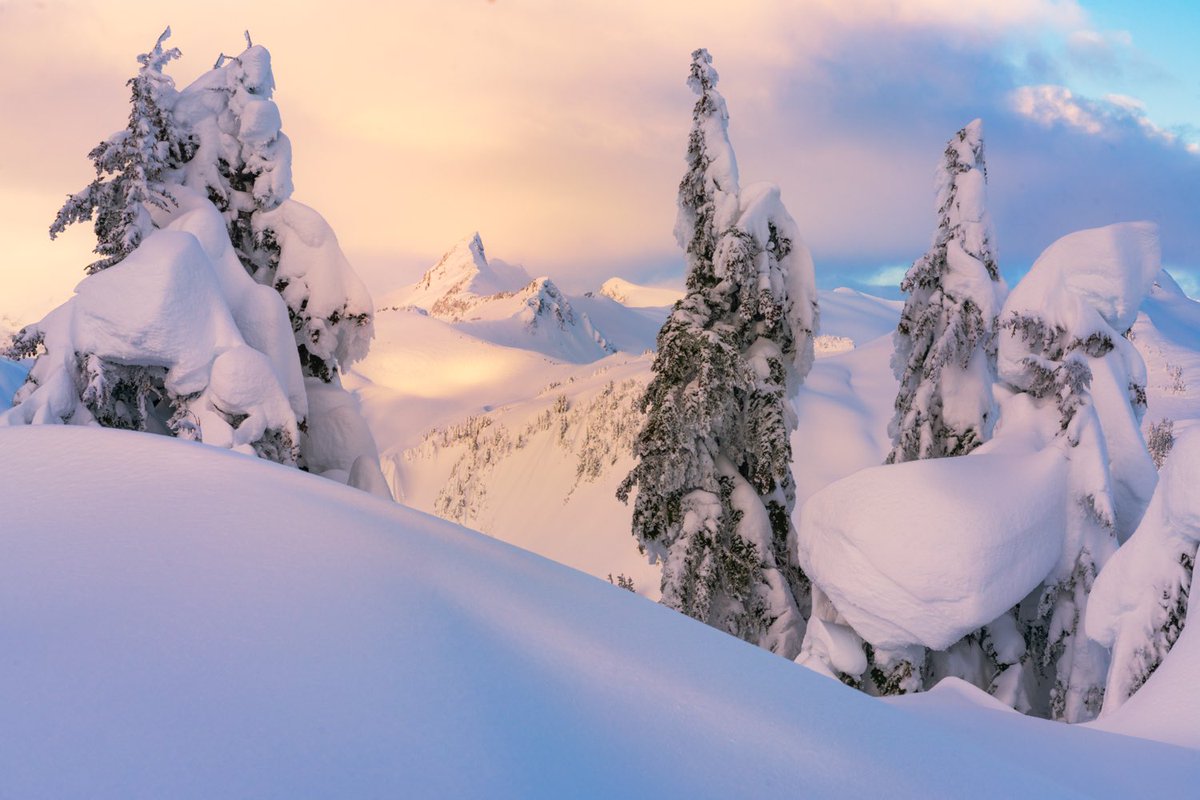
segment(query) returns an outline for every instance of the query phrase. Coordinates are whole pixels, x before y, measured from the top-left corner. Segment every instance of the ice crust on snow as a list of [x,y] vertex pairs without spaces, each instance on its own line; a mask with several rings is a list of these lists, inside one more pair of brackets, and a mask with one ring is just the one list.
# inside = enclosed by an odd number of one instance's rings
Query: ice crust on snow
[[1035,588],[1060,558],[1066,463],[1060,450],[1052,449],[1033,455],[975,455],[882,466],[859,471],[813,495],[800,511],[799,560],[808,575],[820,586],[853,629],[876,647],[897,648],[917,644],[940,650],[996,618]]

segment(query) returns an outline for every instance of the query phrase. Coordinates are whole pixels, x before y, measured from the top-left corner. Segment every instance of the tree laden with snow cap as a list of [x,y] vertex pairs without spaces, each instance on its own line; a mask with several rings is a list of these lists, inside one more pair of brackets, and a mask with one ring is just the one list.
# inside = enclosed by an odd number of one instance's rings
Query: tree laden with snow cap
[[88,155],[95,167],[96,177],[85,189],[70,197],[58,213],[49,231],[53,240],[71,224],[93,220],[97,243],[94,251],[102,257],[85,268],[91,275],[115,264],[132,252],[153,228],[150,207],[166,210],[175,202],[164,183],[167,172],[192,157],[193,145],[186,133],[179,127],[171,113],[177,94],[173,80],[164,73],[165,65],[180,56],[179,48],[163,49],[163,43],[171,34],[169,26],[160,36],[151,51],[136,57],[142,68],[127,83],[131,90],[131,110],[127,127],[97,145]]
[[1007,389],[1028,401],[1069,462],[1066,523],[1061,559],[1040,588],[1021,605],[1020,614],[1033,670],[1033,711],[1072,723],[1096,717],[1103,701],[1109,658],[1103,647],[1085,637],[1082,627],[1096,574],[1134,530],[1148,506],[1157,478],[1139,428],[1146,406],[1144,362],[1125,334],[1161,266],[1156,229],[1152,223],[1128,223],[1074,233],[1057,241],[1043,253],[1004,305],[999,350],[999,375]]
[[[936,173],[936,211],[938,222],[929,251],[912,265],[900,286],[908,295],[894,338],[893,371],[900,385],[889,430],[893,445],[885,461],[892,463],[968,454],[989,437],[997,413],[992,391],[996,378],[996,318],[1007,290],[998,270],[985,200],[986,178],[982,121],[975,119],[948,141]],[[869,675],[881,694],[893,694],[922,689],[925,654],[911,648],[902,654],[875,650]]]
[[618,497],[626,502],[636,488],[632,528],[641,548],[663,564],[662,590],[664,604],[788,658],[796,656],[803,638],[808,581],[790,557],[795,535],[790,519],[794,503],[790,439],[795,422],[787,397],[810,369],[817,314],[811,259],[774,186],[759,184],[739,192],[736,161],[727,136],[728,115],[707,50],[694,51],[688,83],[697,95],[687,153],[688,169],[679,187],[679,209],[675,232],[688,264],[687,293],[660,332],[652,379],[641,402],[648,417],[634,447],[638,462],[619,488]]
[[347,262],[330,227],[316,211],[292,200],[291,143],[282,129],[280,110],[272,98],[275,85],[268,49],[254,44],[246,33],[247,49],[234,58],[220,56],[215,67],[182,91],[177,113],[196,134],[197,152],[185,171],[183,184],[204,192],[225,216],[231,241],[245,269],[260,283],[274,287],[284,298],[291,316],[297,349],[305,375],[332,384],[339,370],[365,356],[373,333],[373,310],[369,295]]
[[937,175],[937,203],[938,225],[930,250],[912,265],[900,286],[908,295],[896,333],[892,368],[901,385],[889,428],[893,443],[887,463],[967,454],[988,438],[997,413],[991,390],[995,382],[996,318],[1007,290],[997,268],[985,200],[986,172],[981,121],[977,119],[958,132],[947,144]]

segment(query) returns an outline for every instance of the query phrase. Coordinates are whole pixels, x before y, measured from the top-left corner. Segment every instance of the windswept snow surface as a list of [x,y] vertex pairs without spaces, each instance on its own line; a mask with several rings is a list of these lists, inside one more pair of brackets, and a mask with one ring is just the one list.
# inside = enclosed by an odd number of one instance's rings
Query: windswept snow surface
[[[467,530],[300,472],[213,448],[171,439],[102,429],[40,426],[0,430],[1,584],[6,649],[0,672],[4,743],[0,755],[5,794],[62,798],[379,796],[528,797],[760,797],[772,795],[930,797],[1188,796],[1200,782],[1196,751],[1034,721],[1016,737],[955,723],[959,713],[926,715],[888,706],[616,588]],[[972,712],[971,726],[993,720]]]

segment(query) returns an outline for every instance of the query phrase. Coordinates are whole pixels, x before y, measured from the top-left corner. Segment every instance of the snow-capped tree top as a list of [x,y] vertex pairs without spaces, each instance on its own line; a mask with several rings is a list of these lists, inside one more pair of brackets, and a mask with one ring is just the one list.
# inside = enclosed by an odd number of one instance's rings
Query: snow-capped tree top
[[171,30],[169,25],[157,40],[152,50],[148,53],[138,55],[137,60],[145,69],[161,74],[169,62],[180,57],[182,52],[177,48],[163,49],[163,42],[171,36]]
[[689,168],[680,184],[679,210],[675,228],[676,239],[684,251],[701,253],[710,258],[718,235],[734,224],[738,213],[738,170],[735,156],[728,138],[728,113],[725,101],[715,87],[718,77],[707,50],[699,49],[693,52],[688,84],[699,97],[693,108],[693,121],[686,158]]
[[[992,226],[986,207],[986,183],[987,177],[983,138],[983,122],[977,118],[955,134],[949,141],[935,175],[936,205],[938,224],[933,235],[932,250],[945,253],[938,278],[947,294],[959,300],[969,298],[978,305],[985,320],[993,318],[999,311],[1006,289],[1000,277],[994,250]],[[918,283],[926,279],[915,266],[909,277]]]
[[719,74],[712,65],[712,57],[705,47],[693,51],[687,84],[696,94],[701,95],[715,88],[719,78]]
[[281,113],[271,97],[275,86],[268,50],[260,45],[253,45],[236,57],[222,58],[214,68],[203,74],[180,92],[174,111],[176,118],[192,132],[198,146],[196,156],[185,165],[182,182],[196,189],[212,193],[220,199],[223,211],[229,214],[260,208],[273,208],[291,197],[293,190],[290,140],[282,131]]
[[270,53],[266,48],[260,45],[251,45],[233,61],[237,62],[238,68],[235,73],[238,82],[248,93],[267,100],[272,97],[275,86],[275,81],[272,70]]

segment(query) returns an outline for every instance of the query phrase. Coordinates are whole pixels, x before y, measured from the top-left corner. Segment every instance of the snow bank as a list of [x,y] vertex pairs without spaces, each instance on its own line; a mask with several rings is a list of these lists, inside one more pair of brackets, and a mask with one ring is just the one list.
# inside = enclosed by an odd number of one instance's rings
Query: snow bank
[[[174,440],[102,430],[41,427],[0,430],[0,509],[0,602],[5,610],[6,656],[0,663],[0,706],[5,709],[0,765],[6,792],[23,797],[441,796],[448,797],[758,797],[798,790],[810,797],[861,796],[982,797],[1188,795],[1200,779],[1194,751],[1029,720],[1040,736],[996,736],[880,703],[609,585],[455,526],[290,469]],[[97,511],[81,525],[80,508]],[[1104,770],[1120,762],[1139,769]]]
[[940,651],[989,622],[1019,602],[1042,581],[1059,559],[1062,542],[1065,461],[1060,450],[1050,449],[1033,456],[982,455],[911,462],[862,470],[814,494],[800,511],[799,556],[800,564],[859,635],[878,647],[892,649],[918,644]]

